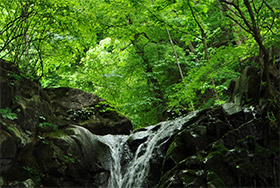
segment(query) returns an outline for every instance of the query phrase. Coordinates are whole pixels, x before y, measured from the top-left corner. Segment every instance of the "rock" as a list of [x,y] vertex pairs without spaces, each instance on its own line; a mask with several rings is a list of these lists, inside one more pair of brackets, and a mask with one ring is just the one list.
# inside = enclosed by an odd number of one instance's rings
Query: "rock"
[[[89,143],[84,135],[91,134],[89,131],[82,133],[76,132],[84,127],[96,134],[129,134],[132,130],[132,122],[120,114],[105,101],[93,94],[76,89],[64,88],[46,89],[42,89],[39,83],[31,81],[21,76],[15,64],[0,59],[0,83],[1,91],[0,96],[1,100],[0,109],[8,109],[6,116],[0,115],[0,120],[1,130],[0,134],[1,162],[0,170],[2,183],[8,186],[7,182],[20,182],[14,185],[20,185],[24,181],[23,177],[31,177],[37,185],[41,181],[51,186],[71,186],[75,185],[80,186],[95,186],[96,177],[102,177],[103,184],[109,176],[108,167],[110,157],[104,158],[108,153],[108,146],[98,142]],[[64,181],[58,178],[68,177]],[[76,162],[75,165],[72,163],[75,158]],[[77,125],[76,129],[71,125]],[[98,154],[92,154],[98,150]],[[77,162],[79,158],[82,162]],[[11,115],[14,117],[10,120]]]
[[0,154],[0,173],[5,170],[8,170],[12,164],[13,160],[15,159],[17,149],[16,142],[15,138],[11,135],[5,131],[3,130],[1,130],[0,133]]
[[[41,180],[50,186],[68,187],[74,185],[80,187],[85,187],[106,186],[105,181],[109,177],[108,173],[110,169],[111,157],[110,150],[108,146],[99,140],[99,138],[84,128],[79,126],[73,126],[48,134],[43,140],[38,143],[35,149],[35,155],[41,171],[44,175]],[[96,180],[97,177],[103,179]]]
[[238,140],[247,136],[253,136],[256,140],[261,141],[265,141],[264,139],[267,134],[266,126],[267,126],[264,121],[258,120],[252,120],[244,124],[238,128],[231,131],[224,135],[222,138],[226,147],[232,149],[237,144]]
[[165,160],[165,168],[169,169],[170,163],[173,164],[179,163],[181,161],[191,155],[195,153],[196,149],[195,148],[194,137],[188,132],[190,131],[182,131],[175,137],[173,141],[170,145],[166,153]]
[[[242,107],[237,110],[232,110],[229,112],[223,108],[222,113],[219,108],[215,108],[200,115],[200,118],[194,123],[186,127],[183,131],[186,134],[177,133],[170,145],[168,151],[166,152],[162,170],[162,176],[157,187],[244,187],[256,186],[263,187],[269,187],[278,185],[276,178],[280,175],[279,170],[273,170],[277,168],[279,169],[279,165],[275,165],[279,158],[279,141],[280,135],[273,130],[273,134],[268,132],[268,122],[262,119],[258,119],[252,114],[254,110]],[[183,142],[184,139],[191,138],[193,145],[197,146],[196,138],[202,141],[205,135],[206,140],[190,154],[186,156],[185,152],[190,151]],[[274,139],[278,138],[278,149],[275,150]],[[269,150],[270,144],[274,145]],[[276,174],[271,175],[272,170]],[[192,134],[192,137],[185,135]],[[235,120],[237,117],[239,120]]]
[[207,187],[213,188],[218,187],[225,187],[225,183],[223,181],[216,173],[212,171],[208,171],[207,174]]
[[28,179],[24,181],[23,180],[22,182],[16,181],[9,183],[10,184],[6,187],[21,188],[35,188],[36,186],[32,179]]
[[129,134],[132,130],[132,124],[130,120],[123,116],[118,113],[118,112],[108,105],[108,103],[104,100],[91,93],[86,92],[81,90],[69,88],[54,88],[50,89],[44,89],[44,90],[50,98],[52,106],[55,110],[54,112],[57,117],[62,120],[59,124],[61,125],[70,124],[74,124],[82,126],[88,129],[93,133],[102,135],[109,134]]
[[[62,88],[48,88],[44,89],[44,90],[50,98],[50,99],[54,105],[62,109],[56,109],[61,112],[59,113],[65,113],[66,115],[67,110],[72,109],[77,110],[75,109],[80,109],[91,106],[94,106],[98,104],[102,101],[104,102],[104,100],[100,98],[93,94],[77,89],[70,88],[64,87],[60,87]],[[67,109],[66,110],[66,111],[63,110]]]
[[2,188],[4,184],[4,180],[2,176],[0,176],[0,185]]
[[242,107],[239,105],[234,103],[228,102],[230,103],[226,103],[222,104],[223,109],[227,115],[231,116],[232,115],[242,112]]
[[259,73],[259,71],[256,67],[252,66],[250,66],[245,68],[245,70],[241,73],[240,77],[236,79],[237,80],[231,82],[229,89],[232,100],[237,104],[242,105],[250,103],[251,104],[258,104],[259,98],[260,98],[261,80]]
[[[13,76],[17,75],[18,71],[18,70],[15,65],[9,62],[0,59],[0,92],[1,90],[0,97],[0,108],[4,108],[3,109],[11,105],[13,97],[15,96],[13,87],[15,78]],[[9,71],[7,74],[7,70]]]
[[204,178],[204,172],[199,170],[181,170],[178,175],[183,183],[184,187],[199,187],[203,186],[204,182],[203,180]]
[[147,131],[140,131],[136,132],[129,137],[128,142],[128,146],[130,147],[131,151],[135,152],[140,144],[145,143],[143,142],[147,141],[148,137],[149,137],[150,131],[146,130]]

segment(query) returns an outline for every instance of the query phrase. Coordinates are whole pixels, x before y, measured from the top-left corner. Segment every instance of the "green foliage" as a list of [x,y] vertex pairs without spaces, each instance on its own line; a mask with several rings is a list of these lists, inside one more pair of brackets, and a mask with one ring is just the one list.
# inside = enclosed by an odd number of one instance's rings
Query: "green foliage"
[[45,129],[49,129],[57,131],[58,130],[58,126],[54,124],[47,122],[42,122],[44,123],[40,123],[39,126],[40,128]]
[[[79,88],[94,93],[103,98],[115,107],[117,111],[125,115],[133,121],[135,128],[141,127],[159,122],[168,118],[168,114],[180,114],[184,111],[189,111],[221,104],[227,100],[226,90],[231,79],[236,78],[246,65],[260,65],[256,58],[259,54],[259,49],[254,37],[246,31],[246,26],[240,17],[229,13],[233,11],[226,8],[221,1],[207,0],[194,1],[190,0],[167,1],[163,0],[150,1],[146,0],[137,1],[127,0],[108,1],[98,0],[94,1],[70,0],[66,1],[42,0],[2,0],[0,4],[1,16],[0,22],[0,57],[13,61],[19,66],[21,73],[34,79],[39,79],[43,87],[58,87],[62,86]],[[274,52],[279,51],[280,35],[279,2],[272,0],[267,1],[253,1],[255,6],[254,15],[263,38],[263,43],[267,49],[272,49],[271,61],[276,63],[280,55]],[[170,30],[170,36],[175,48],[172,48],[166,29]],[[247,10],[243,2],[239,5],[241,11]],[[182,70],[184,79],[182,80],[178,67],[178,62]],[[250,19],[250,15],[245,11],[245,18]],[[21,79],[16,75],[10,75],[15,79]],[[86,111],[80,113],[86,115]]]
[[[15,104],[22,98],[20,96],[16,96],[12,99],[12,103]],[[17,111],[19,110],[21,109],[17,109]]]
[[21,79],[20,75],[19,75],[15,73],[10,73],[12,74],[8,73],[7,76],[9,77],[17,80],[20,81]]
[[3,118],[13,120],[17,119],[17,114],[12,112],[10,108],[6,107],[8,108],[2,109],[0,109],[0,113]]

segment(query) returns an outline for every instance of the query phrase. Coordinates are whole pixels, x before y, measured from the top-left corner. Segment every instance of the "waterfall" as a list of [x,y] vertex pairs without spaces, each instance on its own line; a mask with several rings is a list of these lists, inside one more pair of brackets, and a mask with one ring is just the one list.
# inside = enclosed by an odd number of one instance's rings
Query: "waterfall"
[[[195,113],[190,114],[190,115],[183,117],[170,121],[163,122],[155,126],[146,127],[145,129],[137,131],[128,136],[126,135],[110,135],[100,136],[100,140],[104,143],[110,147],[111,153],[111,167],[110,176],[108,184],[108,187],[113,188],[128,188],[145,187],[149,186],[149,180],[147,180],[150,172],[150,161],[159,156],[161,147],[165,144],[174,133],[176,131],[180,130],[184,124],[197,114]],[[141,138],[147,136],[139,145],[134,153],[130,148],[129,155],[125,149],[125,148],[129,148],[129,142],[131,138],[139,136],[139,134]]]

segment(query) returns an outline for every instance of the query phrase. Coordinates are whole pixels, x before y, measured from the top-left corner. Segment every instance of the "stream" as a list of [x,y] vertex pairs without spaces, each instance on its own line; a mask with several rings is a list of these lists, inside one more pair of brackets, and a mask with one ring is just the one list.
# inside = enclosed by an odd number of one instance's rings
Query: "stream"
[[[182,126],[192,118],[196,115],[196,113],[192,113],[187,116],[178,118],[174,120],[170,121],[163,122],[159,124],[154,126],[150,126],[143,129],[137,130],[130,135],[112,135],[98,136],[100,141],[109,146],[111,154],[110,171],[110,177],[108,181],[108,187],[113,188],[127,188],[146,187],[155,186],[153,180],[156,177],[149,177],[150,171],[152,170],[151,163],[157,161],[164,156],[164,146],[175,132],[181,130]],[[160,177],[160,169],[153,169],[158,170],[158,174]]]

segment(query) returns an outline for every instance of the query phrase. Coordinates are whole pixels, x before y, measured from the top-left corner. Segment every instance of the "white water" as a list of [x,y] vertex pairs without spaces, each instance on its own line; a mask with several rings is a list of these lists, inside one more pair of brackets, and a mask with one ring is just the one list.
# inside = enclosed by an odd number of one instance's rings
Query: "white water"
[[100,141],[104,143],[110,147],[111,155],[112,160],[110,166],[111,164],[110,173],[110,179],[108,183],[108,187],[111,188],[120,188],[122,187],[121,183],[122,181],[121,164],[122,152],[124,143],[127,141],[128,136],[126,135],[112,135],[108,134],[110,135],[100,136],[99,137]]
[[148,127],[146,131],[147,131],[148,137],[146,141],[139,145],[136,151],[133,155],[133,157],[124,168],[121,164],[122,154],[124,153],[123,148],[127,147],[127,142],[130,136],[120,135],[110,135],[100,136],[101,141],[109,146],[111,151],[111,157],[112,157],[110,177],[108,184],[108,188],[138,188],[145,187],[147,178],[149,174],[150,168],[150,161],[154,156],[155,151],[168,141],[168,138],[173,135],[174,132],[182,127],[184,123],[188,121],[191,118],[196,115],[196,112],[185,117],[174,120],[161,123],[160,127],[157,131],[152,129],[156,127]]

